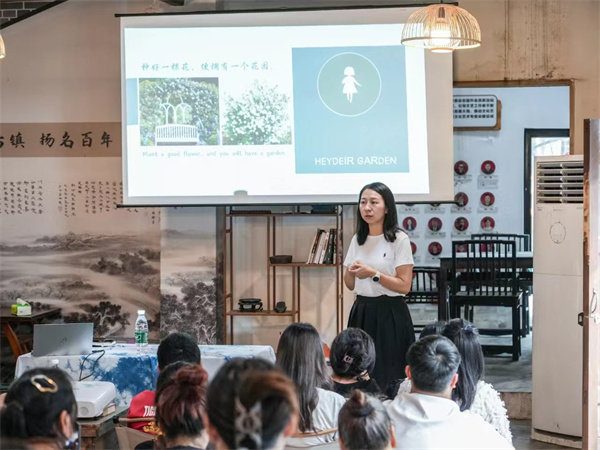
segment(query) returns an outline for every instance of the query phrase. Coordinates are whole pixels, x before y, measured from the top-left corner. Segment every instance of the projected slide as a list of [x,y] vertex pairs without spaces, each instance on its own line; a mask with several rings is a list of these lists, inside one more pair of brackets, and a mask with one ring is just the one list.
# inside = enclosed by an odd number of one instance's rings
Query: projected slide
[[367,173],[390,172],[403,173],[409,170],[404,46],[374,47],[361,47],[293,48],[292,52],[294,99],[295,159],[297,173]]
[[210,203],[259,203],[266,198],[283,201],[322,195],[355,197],[364,183],[383,181],[396,193],[429,194],[425,67],[424,52],[399,45],[402,24],[375,25],[152,28],[123,28],[126,148],[124,152],[127,197],[163,199],[209,198]]

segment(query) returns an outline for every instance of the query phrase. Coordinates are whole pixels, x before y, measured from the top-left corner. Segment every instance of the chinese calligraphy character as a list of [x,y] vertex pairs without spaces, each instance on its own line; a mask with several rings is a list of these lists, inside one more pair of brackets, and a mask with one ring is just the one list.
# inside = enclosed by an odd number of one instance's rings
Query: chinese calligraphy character
[[89,135],[93,132],[85,132],[87,133],[82,133],[83,138],[82,141],[82,146],[85,147],[91,147],[92,145],[92,139]]
[[108,148],[110,144],[110,143],[114,142],[110,139],[110,134],[103,132],[103,134],[101,138],[101,145],[105,145]]
[[73,148],[74,143],[73,140],[70,139],[70,136],[66,130],[62,138],[63,140],[61,144],[59,145],[69,148]]
[[11,145],[12,145],[16,148],[20,146],[22,148],[24,148],[25,141],[24,143],[22,135],[19,131],[16,135],[11,135],[10,139]]
[[46,145],[51,148],[54,144],[56,139],[51,136],[51,133],[46,134],[42,133],[42,135],[40,139],[40,144],[43,145],[41,146]]

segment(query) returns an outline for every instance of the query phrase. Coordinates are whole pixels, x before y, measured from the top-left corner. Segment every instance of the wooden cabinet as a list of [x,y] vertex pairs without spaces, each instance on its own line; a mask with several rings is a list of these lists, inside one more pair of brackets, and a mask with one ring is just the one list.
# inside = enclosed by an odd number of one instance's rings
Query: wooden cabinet
[[[336,330],[338,334],[341,330],[341,322],[343,315],[343,206],[336,206],[334,212],[328,213],[309,213],[301,212],[299,207],[295,207],[289,212],[264,212],[236,211],[234,207],[228,207],[224,213],[223,240],[224,266],[223,283],[223,296],[224,307],[223,334],[225,343],[234,344],[234,336],[235,316],[281,316],[290,317],[293,323],[301,321],[301,278],[310,277],[312,270],[329,270],[335,279],[336,290],[334,299],[325,298],[321,301],[331,301],[336,311]],[[234,283],[234,258],[233,233],[236,222],[239,217],[251,217],[264,219],[267,246],[265,262],[267,269],[267,294],[266,299],[262,299],[263,305],[263,310],[259,312],[245,312],[238,309],[239,295],[236,294]],[[311,242],[307,243],[306,249],[295,255],[291,263],[279,264],[270,263],[270,256],[277,255],[277,233],[279,227],[284,227],[283,234],[288,226],[290,217],[299,220],[310,217],[335,218],[335,224],[336,238],[334,244],[334,264],[309,264],[305,262]],[[292,294],[291,305],[287,304],[287,310],[280,314],[274,310],[277,299],[278,282],[276,273],[283,270],[291,271]],[[229,340],[227,336],[227,330],[229,322]],[[256,260],[256,264],[260,264],[261,260]]]

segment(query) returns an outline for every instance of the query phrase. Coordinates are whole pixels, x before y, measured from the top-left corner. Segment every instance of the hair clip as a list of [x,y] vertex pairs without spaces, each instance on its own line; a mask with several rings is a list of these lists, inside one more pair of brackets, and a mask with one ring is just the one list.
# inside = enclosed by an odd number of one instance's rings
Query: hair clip
[[260,401],[248,409],[241,402],[239,397],[235,396],[235,438],[236,448],[247,447],[250,442],[254,443],[253,448],[262,448],[262,409]]
[[[30,381],[40,392],[45,393],[49,392],[50,393],[55,393],[58,391],[58,387],[55,381],[51,379],[45,375],[39,374],[41,375],[36,375],[31,378]],[[43,386],[40,381],[46,382],[50,386]]]
[[342,360],[344,360],[342,361],[348,364],[352,364],[354,358],[346,354],[346,356],[345,354]]
[[361,408],[356,410],[354,415],[358,417],[365,417],[371,415],[375,409],[374,406],[369,403],[367,403]]

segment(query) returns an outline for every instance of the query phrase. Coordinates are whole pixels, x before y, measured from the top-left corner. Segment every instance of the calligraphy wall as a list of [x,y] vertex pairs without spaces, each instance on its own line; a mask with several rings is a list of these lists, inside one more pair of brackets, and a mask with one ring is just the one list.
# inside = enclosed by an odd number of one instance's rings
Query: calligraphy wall
[[[139,308],[146,309],[149,320],[155,321],[160,307],[160,209],[117,209],[116,204],[120,202],[122,188],[119,158],[47,158],[27,157],[16,158],[2,157],[0,248],[2,260],[0,286],[0,305],[7,307],[19,297],[33,304],[35,308],[59,307],[64,322],[95,322],[95,335],[102,336],[127,337],[133,336],[133,327]],[[151,326],[154,337],[158,337],[158,326]]]
[[[175,330],[184,329],[197,335],[202,343],[218,343],[220,338],[215,316],[217,308],[213,280],[215,276],[215,208],[182,210],[150,208],[115,208],[122,195],[120,128],[121,113],[119,20],[114,17],[115,13],[143,12],[148,2],[102,1],[65,3],[3,30],[8,55],[0,64],[0,242],[0,305],[9,305],[17,296],[34,303],[35,307],[60,307],[63,321],[95,321],[95,334],[123,338],[133,338],[137,309],[145,309],[150,320],[151,339]],[[195,320],[181,313],[194,311]]]

